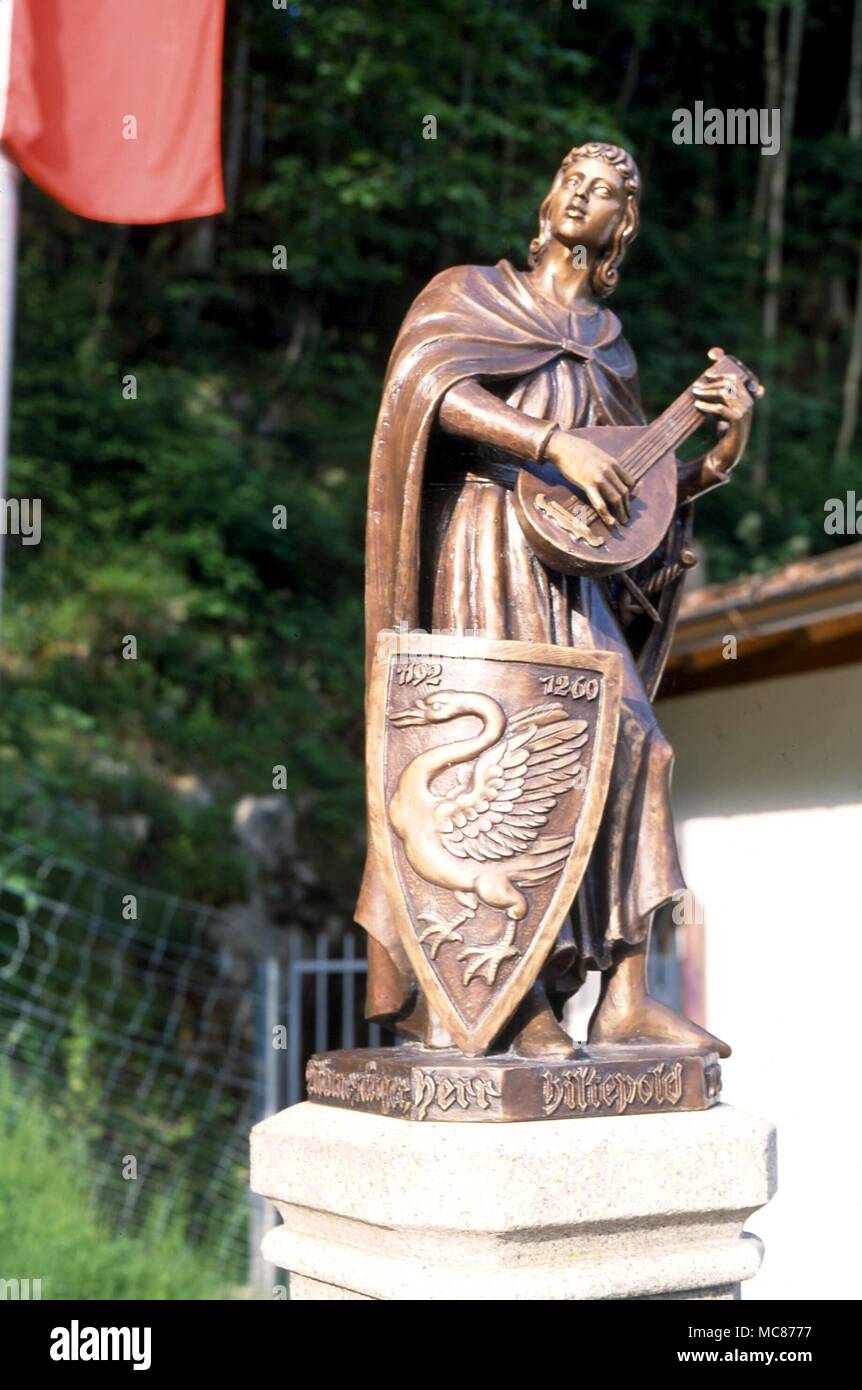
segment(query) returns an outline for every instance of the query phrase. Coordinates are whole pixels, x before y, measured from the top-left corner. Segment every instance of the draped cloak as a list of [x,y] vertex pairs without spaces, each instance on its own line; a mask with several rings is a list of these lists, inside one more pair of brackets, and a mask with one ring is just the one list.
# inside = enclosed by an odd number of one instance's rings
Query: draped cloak
[[[672,578],[654,599],[662,622],[623,612],[617,581],[565,580],[533,558],[524,563],[532,579],[499,575],[491,630],[462,597],[470,582],[444,572],[442,605],[434,591],[447,525],[465,491],[490,485],[462,480],[452,492],[452,459],[469,465],[471,450],[480,471],[490,451],[442,432],[436,417],[446,392],[460,381],[475,380],[526,413],[571,428],[590,424],[643,424],[634,358],[613,312],[597,306],[592,314],[574,313],[542,297],[506,260],[493,267],[455,267],[440,274],[420,293],[407,314],[390,356],[372,448],[366,538],[366,682],[377,633],[384,629],[429,629],[442,613],[447,628],[487,630],[487,635],[522,637],[515,610],[536,601],[535,575],[540,574],[558,619],[547,618],[532,639],[621,651],[625,670],[620,730],[606,809],[575,908],[573,928],[564,929],[544,975],[550,989],[572,993],[587,967],[608,968],[614,941],[642,941],[651,912],[683,887],[668,800],[672,755],[649,705],[662,674],[680,597],[680,580]],[[412,970],[387,908],[379,868],[370,850],[355,916],[370,935],[367,1016],[383,1019],[405,1013],[416,990]],[[690,535],[690,507],[681,508],[659,548],[631,576],[641,585],[677,560]],[[484,492],[476,511],[476,524],[503,527],[522,553],[526,545],[508,504]],[[460,522],[461,566],[470,569],[470,514]],[[432,493],[441,487],[450,494],[441,511]]]

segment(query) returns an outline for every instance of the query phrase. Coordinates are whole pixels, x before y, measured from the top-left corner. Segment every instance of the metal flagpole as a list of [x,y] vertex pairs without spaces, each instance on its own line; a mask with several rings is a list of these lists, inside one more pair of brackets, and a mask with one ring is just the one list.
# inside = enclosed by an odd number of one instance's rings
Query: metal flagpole
[[[20,174],[18,168],[8,157],[0,143],[0,650],[2,645],[3,590],[6,522],[10,512],[5,505],[7,493],[16,286],[18,207]],[[11,65],[12,26],[15,0],[0,0],[0,136],[5,128],[7,100]]]
[[7,491],[15,310],[17,251],[18,205],[20,174],[15,164],[0,149],[0,510],[0,617],[0,645],[2,642],[3,586],[5,551],[5,520],[8,514],[5,504]]

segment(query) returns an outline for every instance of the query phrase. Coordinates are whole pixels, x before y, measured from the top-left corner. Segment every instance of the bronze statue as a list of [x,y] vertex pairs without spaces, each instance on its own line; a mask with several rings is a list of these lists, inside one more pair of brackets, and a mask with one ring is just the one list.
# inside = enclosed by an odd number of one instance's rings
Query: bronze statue
[[[566,155],[542,205],[527,268],[462,266],[442,272],[421,292],[404,321],[390,359],[372,452],[368,509],[366,590],[369,852],[356,915],[369,935],[368,1013],[413,1042],[357,1069],[362,1053],[313,1059],[308,1073],[311,1098],[424,1118],[520,1118],[710,1104],[717,1094],[717,1055],[728,1056],[727,1045],[650,996],[645,972],[654,910],[684,891],[668,797],[672,755],[651,708],[671,639],[690,547],[692,499],[726,481],[746,446],[758,383],[741,363],[712,348],[712,366],[650,427],[642,414],[635,359],[614,313],[605,306],[639,222],[640,177],[632,157],[616,145],[589,142]],[[604,972],[582,1069],[572,1067],[576,1048],[558,1020],[563,1001],[581,986],[588,968]],[[673,452],[706,415],[718,417],[719,439],[704,457],[683,465]],[[525,1100],[526,1075],[541,1079],[541,1090]]]

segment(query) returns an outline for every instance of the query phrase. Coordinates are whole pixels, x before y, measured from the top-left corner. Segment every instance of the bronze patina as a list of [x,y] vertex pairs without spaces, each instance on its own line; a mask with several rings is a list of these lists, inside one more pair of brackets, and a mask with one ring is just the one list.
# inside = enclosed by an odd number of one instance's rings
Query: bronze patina
[[[320,1054],[308,1066],[309,1099],[418,1120],[525,1120],[703,1108],[717,1100],[726,1044],[649,995],[645,963],[656,908],[684,892],[670,805],[671,752],[651,709],[668,651],[691,550],[692,502],[728,478],[745,449],[759,383],[744,365],[715,347],[703,374],[650,426],[642,415],[635,358],[606,300],[639,224],[640,177],[632,156],[613,144],[589,143],[569,151],[542,205],[527,268],[463,266],[444,271],[425,288],[407,314],[390,358],[372,451],[367,528],[367,693],[368,857],[356,916],[369,935],[367,1014],[404,1038],[400,1048]],[[560,1022],[563,1003],[580,988],[589,969],[603,972],[586,1046],[577,1048]],[[674,451],[710,414],[718,420],[718,439],[704,456],[682,464]]]
[[505,1121],[574,1118],[678,1112],[707,1108],[720,1098],[720,1069],[715,1053],[681,1054],[675,1048],[606,1048],[584,1051],[583,1058],[541,1063],[520,1059],[513,1053],[473,1062],[457,1054],[428,1055],[411,1045],[396,1048],[342,1051],[314,1056],[307,1069],[307,1096],[315,1102],[418,1121]]

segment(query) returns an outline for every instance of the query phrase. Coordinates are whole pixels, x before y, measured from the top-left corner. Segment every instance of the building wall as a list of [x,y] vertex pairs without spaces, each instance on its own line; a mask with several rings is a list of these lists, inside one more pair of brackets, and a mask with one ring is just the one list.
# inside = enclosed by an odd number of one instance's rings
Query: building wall
[[676,751],[674,795],[682,862],[705,921],[706,1024],[733,1045],[734,1056],[723,1064],[726,1101],[777,1121],[780,1194],[748,1224],[767,1244],[762,1272],[747,1286],[742,1297],[840,1299],[862,1297],[862,1196],[862,1095],[857,1089],[862,987],[862,664],[691,695],[659,704],[658,717]]

